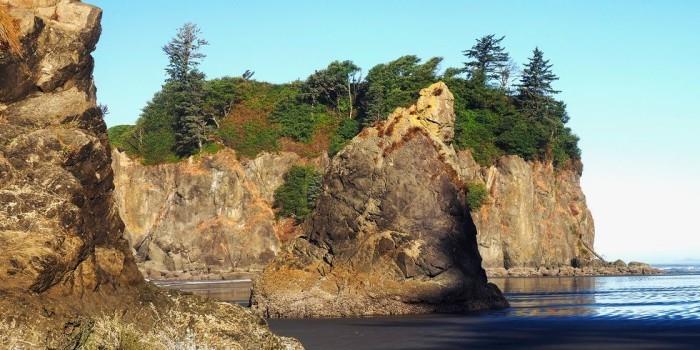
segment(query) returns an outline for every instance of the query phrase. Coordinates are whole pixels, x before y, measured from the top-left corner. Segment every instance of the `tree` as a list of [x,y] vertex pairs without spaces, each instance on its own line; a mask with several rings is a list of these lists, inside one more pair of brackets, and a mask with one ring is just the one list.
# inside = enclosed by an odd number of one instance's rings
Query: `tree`
[[206,140],[208,119],[203,110],[204,99],[203,86],[205,77],[203,73],[198,70],[198,66],[205,55],[199,50],[209,43],[200,37],[200,29],[194,24],[186,22],[178,31],[176,35],[163,49],[169,61],[166,71],[169,76],[167,82],[172,84],[175,94],[175,131],[176,139],[175,152],[181,156],[187,156],[201,150]]
[[560,92],[552,88],[551,83],[559,79],[551,70],[552,66],[549,61],[544,59],[543,52],[537,47],[533,50],[533,54],[528,63],[526,63],[520,79],[520,84],[518,84],[520,98],[544,97],[553,95]]
[[227,116],[236,99],[236,89],[245,79],[241,78],[223,77],[205,81],[203,85],[204,99],[204,103],[203,108],[206,115],[210,117],[209,119],[218,129],[220,122],[220,118]]
[[517,65],[513,60],[509,60],[508,62],[497,69],[498,79],[499,88],[506,93],[509,94],[511,93],[511,87],[514,81],[516,81],[516,77],[519,72]]
[[566,123],[568,120],[564,104],[556,100],[551,96],[559,92],[551,87],[551,83],[559,78],[551,71],[552,65],[549,61],[544,59],[543,52],[536,47],[533,51],[533,55],[525,65],[518,86],[518,94],[517,99],[520,105],[522,112],[529,118],[552,124],[562,123]]
[[493,34],[489,34],[477,40],[476,44],[471,49],[463,51],[464,56],[468,57],[471,61],[465,62],[464,70],[468,73],[469,78],[480,82],[484,85],[488,85],[491,81],[500,79],[502,69],[508,65],[509,60],[509,56],[500,45],[505,36],[498,38]]
[[358,86],[361,80],[360,72],[360,68],[351,61],[347,60],[345,61],[335,61],[329,64],[327,68],[315,72],[307,78],[302,87],[302,95],[313,105],[320,103],[339,110],[342,104],[341,101],[347,97],[345,106],[348,110],[351,118],[357,92]]
[[397,107],[410,105],[418,97],[419,91],[438,80],[436,72],[438,66],[443,59],[439,57],[434,57],[423,63],[417,56],[407,55],[385,64],[380,64],[372,68],[368,73],[366,79],[366,92],[364,92],[363,119],[365,125],[376,121],[384,119]]

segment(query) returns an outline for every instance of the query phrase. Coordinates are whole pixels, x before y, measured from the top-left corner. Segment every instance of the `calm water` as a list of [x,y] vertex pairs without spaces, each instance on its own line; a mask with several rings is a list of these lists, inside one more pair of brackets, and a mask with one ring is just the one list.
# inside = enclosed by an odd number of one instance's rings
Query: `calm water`
[[[309,349],[475,349],[488,348],[509,349],[513,348],[572,349],[700,349],[700,275],[679,270],[674,274],[659,276],[583,277],[557,277],[492,279],[504,292],[511,305],[509,309],[469,315],[437,315],[343,319],[303,320],[269,320],[270,327],[278,334],[296,337]],[[225,300],[244,303],[248,298],[250,282],[240,281],[235,283],[205,282],[170,282],[166,287],[184,289]]]
[[581,277],[551,278],[522,278],[492,279],[504,292],[511,305],[510,309],[496,313],[508,317],[572,316],[593,318],[624,319],[682,320],[687,319],[700,320],[700,275],[664,275],[660,276]]

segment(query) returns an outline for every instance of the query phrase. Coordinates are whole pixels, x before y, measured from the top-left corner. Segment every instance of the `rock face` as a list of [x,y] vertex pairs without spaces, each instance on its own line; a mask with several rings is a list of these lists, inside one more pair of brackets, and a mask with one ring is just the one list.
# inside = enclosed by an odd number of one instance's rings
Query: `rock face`
[[252,299],[253,308],[270,317],[330,317],[360,315],[401,314],[478,310],[508,305],[496,286],[487,283],[477,247],[476,231],[464,199],[464,187],[459,177],[456,155],[451,145],[454,121],[453,98],[446,85],[438,83],[423,90],[417,104],[407,109],[398,109],[384,124],[366,129],[333,159],[324,179],[324,188],[314,213],[303,229],[303,236],[298,238],[267,267],[255,284]]
[[472,213],[479,232],[478,238],[479,246],[485,268],[553,268],[563,266],[571,266],[575,259],[582,262],[590,261],[595,257],[592,252],[594,237],[594,228],[592,216],[586,205],[585,198],[580,186],[580,173],[574,169],[555,169],[550,165],[538,162],[528,162],[517,156],[503,156],[495,165],[488,167],[481,167],[472,158],[468,151],[461,151],[458,156],[462,173],[467,183],[484,183],[489,195],[484,204]]
[[0,289],[17,289],[35,293],[70,294],[79,295],[85,291],[111,290],[141,284],[142,280],[122,235],[122,224],[113,203],[112,192],[113,188],[109,147],[100,111],[95,102],[95,90],[92,80],[92,59],[90,55],[100,34],[101,10],[84,4],[65,1],[37,1],[30,7],[31,1],[11,1],[8,12],[17,21],[22,44],[22,55],[4,53],[0,65],[0,200],[0,244],[3,248],[0,265]]
[[297,342],[270,334],[262,319],[237,306],[212,302],[194,297],[167,293],[145,283],[138,270],[123,233],[123,226],[114,203],[110,150],[101,111],[96,105],[92,73],[93,61],[90,55],[99,37],[101,10],[73,0],[0,0],[0,182],[0,348],[23,349],[192,348],[237,348],[254,349],[301,348]]
[[158,278],[201,278],[205,275],[220,274],[232,271],[261,270],[280,250],[280,237],[284,234],[283,225],[277,223],[272,209],[274,190],[282,184],[284,175],[292,165],[301,161],[295,153],[263,154],[252,160],[240,162],[232,150],[226,149],[214,154],[173,164],[145,166],[117,151],[113,152],[113,167],[115,171],[116,198],[121,218],[126,224],[125,235],[130,242],[142,271],[149,277]]

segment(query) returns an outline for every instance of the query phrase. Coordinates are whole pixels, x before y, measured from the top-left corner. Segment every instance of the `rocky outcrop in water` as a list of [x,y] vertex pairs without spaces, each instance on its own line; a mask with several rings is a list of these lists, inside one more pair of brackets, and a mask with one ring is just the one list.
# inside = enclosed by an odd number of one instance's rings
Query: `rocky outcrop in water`
[[422,90],[417,104],[407,109],[399,109],[381,125],[364,129],[333,160],[324,178],[324,187],[315,211],[303,229],[303,235],[297,239],[269,265],[255,283],[252,299],[253,308],[270,317],[323,317],[465,311],[507,306],[498,288],[487,283],[477,247],[475,228],[465,203],[463,183],[459,179],[456,153],[450,144],[454,131],[453,98],[446,85],[438,83]]
[[126,225],[125,235],[131,243],[139,265],[146,276],[154,278],[221,278],[232,272],[261,270],[278,252],[289,224],[285,221],[277,222],[272,208],[274,190],[282,184],[284,175],[292,165],[303,161],[295,153],[262,154],[252,160],[238,160],[235,153],[228,148],[211,155],[206,155],[173,164],[145,166],[117,151],[113,152],[117,204],[122,219]]
[[69,349],[144,348],[161,349],[207,347],[256,349],[300,348],[295,341],[270,334],[262,319],[237,306],[210,302],[194,297],[167,293],[145,283],[138,270],[123,233],[123,226],[114,203],[110,150],[101,111],[96,105],[92,75],[93,61],[91,55],[100,34],[101,9],[72,0],[0,0],[0,148],[0,311],[0,348],[23,349]]

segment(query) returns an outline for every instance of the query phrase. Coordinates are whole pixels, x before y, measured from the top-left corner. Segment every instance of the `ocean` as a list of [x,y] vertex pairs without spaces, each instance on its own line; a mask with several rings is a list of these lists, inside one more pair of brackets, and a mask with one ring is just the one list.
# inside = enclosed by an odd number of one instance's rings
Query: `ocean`
[[[647,276],[496,278],[490,280],[501,288],[511,305],[509,309],[465,315],[434,315],[337,319],[267,320],[271,328],[277,334],[299,338],[307,349],[561,349],[700,349],[700,265],[656,265],[666,271],[665,275]],[[243,303],[249,282],[240,281],[235,283],[207,282],[182,282],[180,288],[206,295],[221,297],[227,301]],[[178,289],[178,282],[170,282],[166,287]]]

